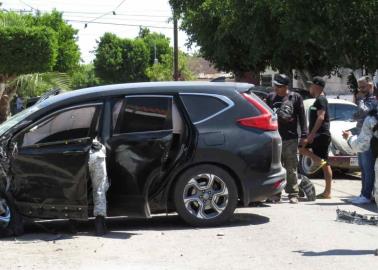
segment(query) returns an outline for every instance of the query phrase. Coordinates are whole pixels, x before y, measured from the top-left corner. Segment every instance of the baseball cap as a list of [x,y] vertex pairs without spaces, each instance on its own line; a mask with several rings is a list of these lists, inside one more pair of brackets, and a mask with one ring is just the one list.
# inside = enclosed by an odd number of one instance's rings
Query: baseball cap
[[324,88],[326,83],[325,84],[325,80],[321,77],[319,76],[315,76],[317,77],[314,77],[312,81],[309,81],[306,83],[318,85],[319,86],[323,88]]
[[274,75],[273,84],[279,86],[284,86],[282,85],[288,86],[290,82],[290,80],[288,76],[284,74],[276,74]]

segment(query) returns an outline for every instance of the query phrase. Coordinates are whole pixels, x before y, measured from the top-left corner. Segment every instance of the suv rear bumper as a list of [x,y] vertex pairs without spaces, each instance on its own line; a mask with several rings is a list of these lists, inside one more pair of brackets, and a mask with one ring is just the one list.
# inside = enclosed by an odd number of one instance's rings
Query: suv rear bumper
[[286,185],[286,171],[282,166],[281,169],[265,176],[260,179],[255,179],[255,181],[248,181],[246,187],[247,195],[244,199],[244,206],[248,206],[250,203],[255,202],[263,201],[272,196],[283,191]]

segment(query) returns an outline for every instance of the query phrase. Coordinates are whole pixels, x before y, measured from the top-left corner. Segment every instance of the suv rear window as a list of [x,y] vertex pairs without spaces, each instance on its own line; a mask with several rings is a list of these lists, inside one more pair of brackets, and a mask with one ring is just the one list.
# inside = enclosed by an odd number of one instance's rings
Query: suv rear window
[[113,122],[114,134],[119,134],[139,132],[148,132],[168,130],[172,130],[172,98],[168,97],[155,97],[151,96],[139,97],[131,97],[126,98],[122,101],[117,102],[113,109]]
[[191,94],[187,95],[186,94],[181,96],[181,98],[191,119],[192,123],[197,123],[207,119],[207,118],[211,117],[225,109],[230,105],[215,96],[195,94]]

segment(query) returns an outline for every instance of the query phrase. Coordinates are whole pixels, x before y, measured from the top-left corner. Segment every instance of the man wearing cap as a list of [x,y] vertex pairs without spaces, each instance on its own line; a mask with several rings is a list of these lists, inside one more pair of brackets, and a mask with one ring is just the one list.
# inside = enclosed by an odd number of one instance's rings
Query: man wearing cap
[[330,130],[330,122],[328,110],[328,102],[324,93],[325,81],[320,77],[314,77],[314,79],[308,83],[311,83],[310,90],[310,94],[316,99],[314,103],[310,108],[309,117],[309,134],[304,144],[300,146],[300,154],[311,157],[313,164],[311,170],[312,174],[322,168],[326,183],[324,192],[318,195],[317,198],[322,199],[327,199],[331,198],[332,169],[328,163],[327,164],[329,147],[331,141]]
[[[361,170],[361,179],[362,187],[360,196],[354,198],[349,201],[355,204],[367,204],[371,202],[373,187],[374,189],[375,173],[374,168],[375,162],[375,158],[370,147],[368,150],[358,153],[358,158],[359,166]],[[366,118],[371,110],[376,108],[377,104],[377,100],[373,94],[373,85],[371,80],[369,76],[364,76],[358,79],[358,93],[356,96],[356,103],[358,107],[357,111],[354,115],[354,120],[357,120],[357,125],[355,135],[359,135],[361,133],[361,129]],[[348,131],[343,131],[344,135]]]
[[[297,156],[298,144],[298,137],[302,140],[306,138],[307,134],[306,121],[302,97],[297,93],[289,91],[288,87],[290,80],[285,74],[275,74],[273,83],[275,92],[268,95],[266,102],[277,115],[279,132],[283,141],[282,152],[282,161],[283,165],[287,171],[287,184],[285,188],[286,193],[288,193],[290,203],[294,204],[298,203],[298,195],[299,191],[297,174],[298,162]],[[300,134],[298,135],[298,124],[300,127]],[[275,199],[279,201],[280,197]]]

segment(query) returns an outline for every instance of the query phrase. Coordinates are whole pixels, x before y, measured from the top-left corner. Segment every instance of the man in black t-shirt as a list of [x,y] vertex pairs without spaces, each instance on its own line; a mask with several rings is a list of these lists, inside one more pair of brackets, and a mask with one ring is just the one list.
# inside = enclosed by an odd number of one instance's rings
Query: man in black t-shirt
[[[314,173],[322,167],[326,183],[324,192],[316,197],[320,199],[327,199],[331,198],[331,193],[332,171],[330,166],[327,162],[328,158],[329,146],[331,141],[330,130],[330,124],[327,99],[324,93],[325,81],[320,77],[314,77],[313,81],[311,81],[310,92],[316,99],[314,103],[310,108],[309,117],[309,134],[304,144],[301,145],[300,152],[303,155],[309,156],[313,161],[312,172]],[[311,148],[311,151],[307,148]]]
[[[282,162],[287,172],[287,184],[285,188],[286,193],[288,193],[290,203],[298,203],[298,196],[299,192],[297,172],[298,164],[297,154],[298,150],[298,140],[299,136],[303,141],[307,136],[306,121],[302,97],[298,94],[293,92],[289,92],[288,87],[290,80],[285,74],[277,74],[274,78],[274,88],[275,92],[268,95],[266,102],[278,116],[278,128],[283,142],[282,147]],[[300,128],[300,135],[298,135],[298,125]]]

